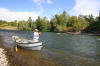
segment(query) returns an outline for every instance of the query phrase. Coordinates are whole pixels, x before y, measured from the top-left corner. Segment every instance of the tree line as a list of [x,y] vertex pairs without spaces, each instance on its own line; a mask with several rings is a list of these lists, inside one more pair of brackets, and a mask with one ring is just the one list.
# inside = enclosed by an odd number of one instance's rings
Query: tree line
[[99,16],[95,17],[91,14],[92,15],[85,15],[73,16],[69,16],[66,12],[65,10],[62,14],[57,14],[52,17],[51,20],[48,20],[46,16],[43,18],[42,19],[39,15],[38,18],[36,20],[32,20],[32,19],[30,16],[29,19],[26,21],[16,21],[16,20],[11,22],[7,22],[7,21],[0,20],[0,25],[3,25],[1,24],[6,25],[15,26],[19,29],[17,30],[33,30],[37,28],[39,31],[45,32],[49,31],[50,32],[100,32],[100,14],[99,12]]

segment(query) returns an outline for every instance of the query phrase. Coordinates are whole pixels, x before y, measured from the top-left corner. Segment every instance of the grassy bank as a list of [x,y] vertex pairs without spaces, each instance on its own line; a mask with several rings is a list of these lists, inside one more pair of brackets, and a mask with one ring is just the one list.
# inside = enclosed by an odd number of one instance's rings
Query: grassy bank
[[17,30],[17,27],[12,26],[0,25],[0,29],[4,29],[13,30]]

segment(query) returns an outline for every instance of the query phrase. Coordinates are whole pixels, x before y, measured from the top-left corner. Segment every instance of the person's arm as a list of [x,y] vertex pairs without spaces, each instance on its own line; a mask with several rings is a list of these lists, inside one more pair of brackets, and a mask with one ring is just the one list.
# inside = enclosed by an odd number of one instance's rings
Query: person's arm
[[42,32],[39,32],[39,37],[41,33]]

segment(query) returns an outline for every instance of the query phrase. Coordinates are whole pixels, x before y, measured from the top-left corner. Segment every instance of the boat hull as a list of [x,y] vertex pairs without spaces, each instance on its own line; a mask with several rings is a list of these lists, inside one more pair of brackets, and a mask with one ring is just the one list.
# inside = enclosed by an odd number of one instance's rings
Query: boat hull
[[28,49],[33,50],[42,50],[40,49],[44,46],[42,46],[42,42],[38,42],[26,43],[22,43],[16,42],[17,46],[20,48]]
[[43,46],[36,46],[28,47],[17,45],[19,49],[20,48],[32,50],[41,50]]

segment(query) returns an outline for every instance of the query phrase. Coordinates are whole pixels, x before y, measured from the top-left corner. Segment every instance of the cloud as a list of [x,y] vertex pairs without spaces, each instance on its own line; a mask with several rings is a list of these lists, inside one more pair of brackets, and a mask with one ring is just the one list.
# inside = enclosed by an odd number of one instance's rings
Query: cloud
[[51,4],[54,3],[50,0],[47,0],[48,5],[49,4]]
[[17,20],[28,20],[29,17],[33,17],[31,18],[35,20],[36,19],[38,19],[36,18],[44,12],[44,10],[42,4],[45,3],[51,4],[54,3],[50,0],[32,0],[33,2],[37,4],[40,9],[40,11],[36,12],[38,11],[27,12],[23,12],[19,11],[21,12],[16,12],[10,11],[6,8],[0,8],[0,20],[12,21]]
[[39,5],[43,4],[44,3],[52,4],[53,2],[50,0],[33,0],[33,2]]
[[86,15],[93,14],[94,16],[98,16],[98,13],[100,9],[100,0],[75,0],[75,5],[71,11],[70,12],[71,15],[77,15],[75,16],[81,15],[79,14]]
[[51,4],[54,2],[51,0],[32,0],[33,2],[37,4],[41,11],[42,14],[44,11],[44,9],[42,5],[42,4],[46,3]]
[[12,12],[5,8],[0,8],[0,19],[3,20],[11,21],[16,20],[28,20],[29,17],[33,17],[31,18],[35,19],[40,15],[41,11],[39,12]]

